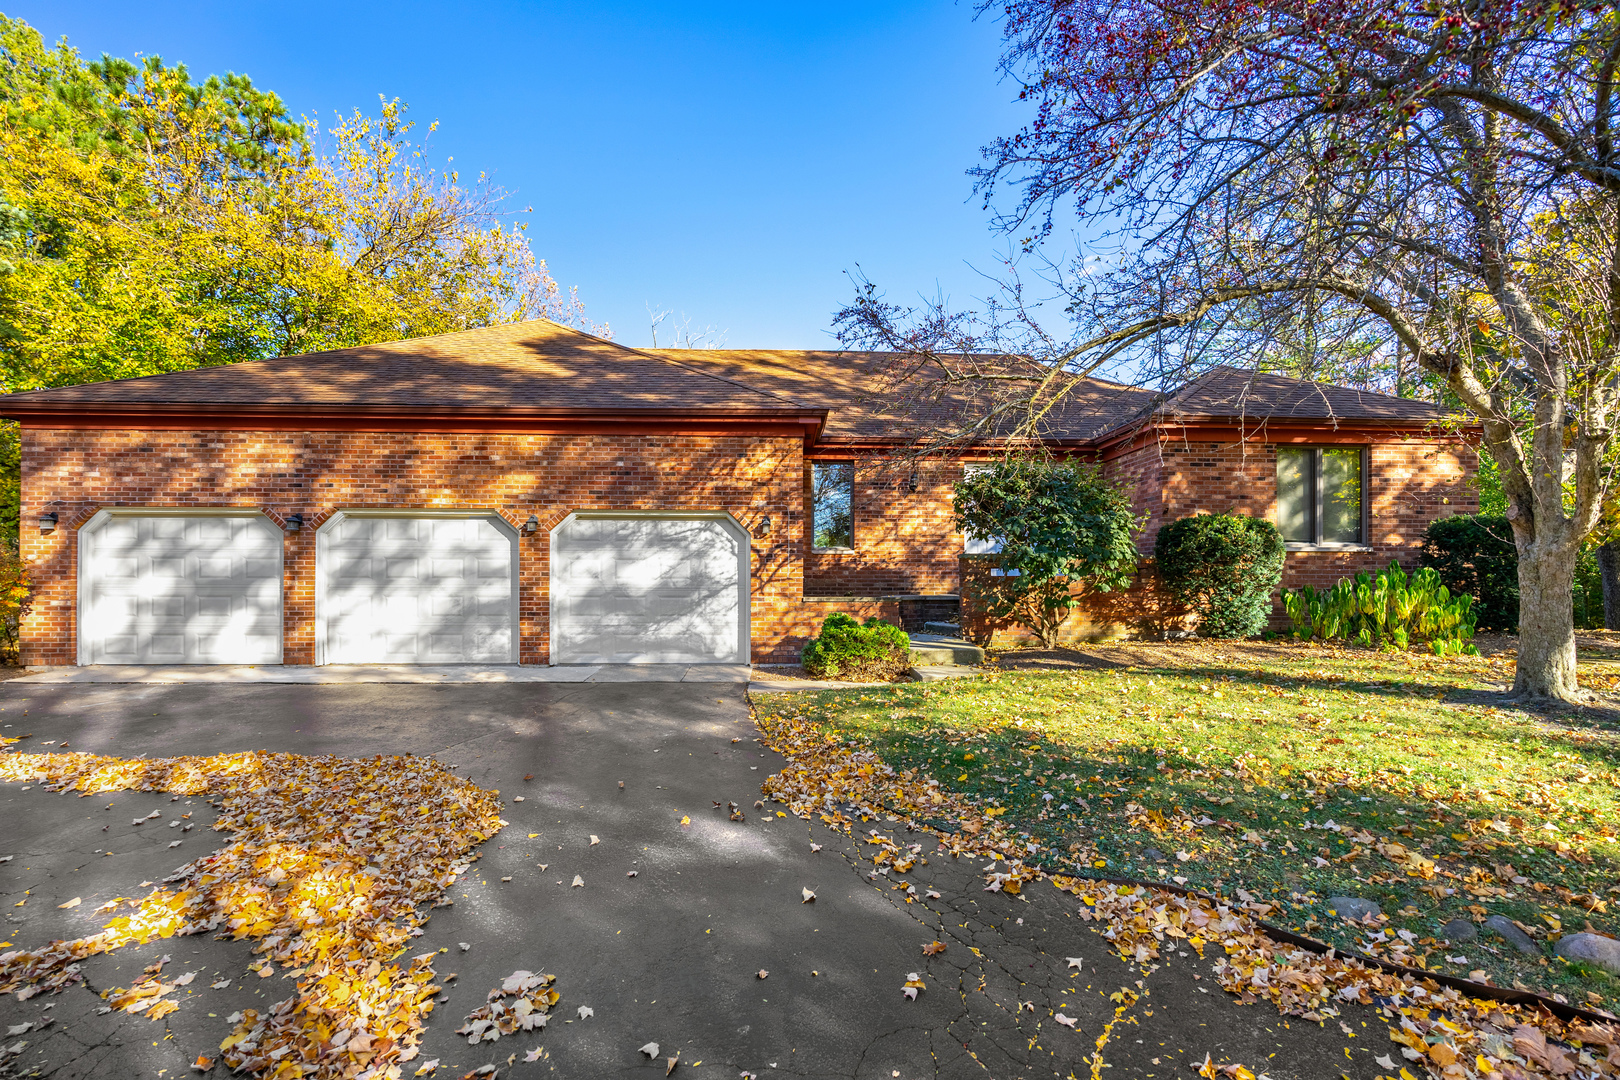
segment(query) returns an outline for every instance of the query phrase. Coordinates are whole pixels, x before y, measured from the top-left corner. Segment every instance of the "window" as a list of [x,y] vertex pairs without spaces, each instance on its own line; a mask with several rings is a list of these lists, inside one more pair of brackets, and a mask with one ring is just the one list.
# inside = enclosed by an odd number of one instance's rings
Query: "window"
[[1319,545],[1351,545],[1363,543],[1363,477],[1365,452],[1362,448],[1306,449],[1287,448],[1277,450],[1278,514],[1277,525],[1287,543]]
[[[964,554],[970,555],[999,553],[1003,545],[1003,537],[979,537],[964,533]],[[991,469],[991,465],[971,463],[964,466],[964,480],[978,473]],[[998,575],[1002,572],[998,570],[993,572]]]
[[852,514],[853,463],[849,462],[812,463],[812,547],[816,550],[853,550]]

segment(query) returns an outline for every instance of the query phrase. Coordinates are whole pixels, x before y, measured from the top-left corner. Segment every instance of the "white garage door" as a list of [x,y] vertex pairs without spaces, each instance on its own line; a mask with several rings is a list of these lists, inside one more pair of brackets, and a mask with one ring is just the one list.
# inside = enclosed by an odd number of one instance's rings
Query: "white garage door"
[[344,511],[323,525],[317,542],[317,605],[322,634],[320,662],[332,664],[383,663],[516,663],[516,532],[497,516],[370,515]]
[[738,526],[726,519],[574,515],[553,531],[550,605],[553,663],[746,663],[748,659],[746,568],[749,541]]
[[80,664],[273,664],[282,662],[282,531],[260,514],[236,517],[128,514],[106,514],[90,521],[80,533]]

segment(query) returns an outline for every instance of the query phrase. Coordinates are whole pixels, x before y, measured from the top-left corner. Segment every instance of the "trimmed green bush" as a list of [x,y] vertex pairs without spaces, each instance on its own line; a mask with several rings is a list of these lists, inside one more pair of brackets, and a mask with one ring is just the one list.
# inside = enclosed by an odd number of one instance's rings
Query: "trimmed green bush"
[[1453,594],[1467,594],[1474,598],[1476,624],[1479,630],[1517,630],[1519,614],[1519,590],[1517,554],[1511,527],[1505,517],[1485,515],[1461,515],[1435,520],[1424,533],[1419,563],[1437,572],[1440,581]]
[[1283,592],[1284,604],[1292,620],[1296,639],[1349,640],[1368,647],[1376,645],[1404,650],[1414,643],[1425,640],[1436,655],[1444,656],[1478,652],[1470,642],[1475,630],[1473,599],[1467,592],[1453,596],[1434,569],[1423,566],[1409,575],[1394,561],[1375,576],[1362,572],[1353,579],[1342,579],[1329,589],[1316,590],[1309,586]]
[[1245,516],[1224,514],[1187,517],[1161,527],[1154,544],[1157,573],[1168,594],[1198,616],[1201,635],[1214,638],[1244,638],[1264,631],[1271,608],[1271,594],[1281,581],[1285,548],[1278,530],[1267,520]]
[[814,677],[855,681],[893,681],[910,669],[910,639],[903,630],[873,617],[863,624],[846,613],[833,613],[825,619],[819,635],[808,642],[802,651],[801,666]]

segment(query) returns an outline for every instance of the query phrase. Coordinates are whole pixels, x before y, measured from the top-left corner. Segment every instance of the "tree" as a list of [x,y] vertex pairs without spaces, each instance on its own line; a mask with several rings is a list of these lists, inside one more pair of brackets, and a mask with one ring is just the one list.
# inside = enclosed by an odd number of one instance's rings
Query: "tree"
[[1042,370],[983,392],[1006,428],[1031,438],[1076,376],[1125,362],[1139,381],[1164,387],[1215,361],[1251,364],[1275,342],[1298,338],[1303,324],[1340,341],[1371,334],[1387,352],[1398,348],[1476,420],[1498,469],[1519,556],[1521,615],[1516,698],[1577,698],[1570,590],[1579,549],[1597,521],[1607,482],[1601,463],[1613,439],[1620,316],[1620,164],[1614,125],[1616,68],[1620,66],[1620,13],[1608,6],[1532,0],[1441,0],[1405,8],[1363,0],[1194,0],[1010,0],[1004,10],[1004,69],[1037,110],[1029,126],[990,145],[976,178],[988,201],[1012,194],[998,222],[1032,252],[1071,211],[1104,256],[1047,276],[1068,299],[1072,333],[1036,333],[1015,277],[987,312],[971,319],[890,305],[867,283],[838,319],[845,338],[905,349],[912,371],[939,385],[970,382],[982,346],[1023,345]]
[[1034,455],[1010,455],[983,469],[971,470],[956,486],[954,505],[957,527],[970,536],[999,541],[999,552],[991,558],[999,574],[973,578],[968,598],[993,618],[1012,618],[1036,631],[1048,648],[1056,646],[1061,625],[1077,603],[1074,587],[1084,584],[1104,592],[1130,585],[1138,558],[1133,536],[1139,529],[1127,493],[1103,477],[1099,467],[1070,459],[1060,460]]
[[[87,64],[65,43],[49,50],[27,24],[0,16],[0,390],[8,392],[143,375],[428,335],[536,317],[583,325],[578,295],[562,292],[528,243],[525,223],[507,224],[506,194],[482,175],[471,182],[428,165],[401,103],[384,100],[376,118],[355,113],[324,132],[313,121],[291,121],[279,99],[236,74],[194,82],[185,68],[149,58],[139,65],[110,58]],[[0,521],[14,514],[15,484],[0,477]]]

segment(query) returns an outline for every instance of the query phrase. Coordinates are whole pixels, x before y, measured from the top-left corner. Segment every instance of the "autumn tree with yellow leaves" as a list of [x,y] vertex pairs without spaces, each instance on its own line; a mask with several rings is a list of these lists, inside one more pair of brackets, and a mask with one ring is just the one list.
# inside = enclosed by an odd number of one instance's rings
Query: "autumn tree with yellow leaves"
[[[140,64],[106,57],[89,63],[64,42],[49,48],[27,23],[0,16],[0,390],[8,392],[151,374],[435,334],[542,316],[584,326],[583,305],[554,282],[507,203],[509,195],[482,175],[470,181],[430,165],[402,103],[384,100],[376,117],[355,112],[329,128],[289,117],[280,99],[237,74],[194,81],[186,69],[150,56]],[[16,530],[15,431],[0,446],[0,530],[14,541]]]

